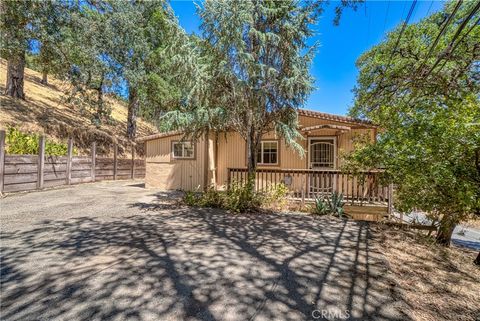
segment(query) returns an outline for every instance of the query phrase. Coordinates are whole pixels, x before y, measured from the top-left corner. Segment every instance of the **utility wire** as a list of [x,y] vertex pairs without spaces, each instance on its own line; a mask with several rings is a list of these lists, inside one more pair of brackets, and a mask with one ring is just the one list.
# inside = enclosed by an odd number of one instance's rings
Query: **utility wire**
[[[411,5],[407,16],[403,24],[394,46],[394,48],[390,55],[389,59],[384,72],[379,82],[379,88],[382,85],[386,74],[389,68],[394,55],[395,55],[398,46],[401,38],[407,26],[412,15],[412,14],[418,0],[414,0]],[[404,8],[405,10],[405,5]]]
[[[371,22],[371,15],[372,14],[368,15],[368,23],[367,30],[366,45],[368,46],[370,36]],[[365,14],[367,14],[367,10],[365,5]]]
[[[461,32],[466,26],[470,20],[480,8],[480,0],[470,13],[464,20],[460,26],[458,27],[456,32],[450,43],[447,47],[437,58],[434,64],[425,75],[422,75],[422,79],[426,79],[431,73],[442,59],[447,57],[452,54],[455,49],[457,48],[459,43],[463,41],[463,40],[473,29],[480,21],[480,18],[476,21],[462,37],[453,47],[453,45],[456,39],[460,34]],[[453,16],[456,10],[453,11],[447,22],[449,22]],[[439,70],[440,71],[447,63],[446,59],[444,63]],[[407,103],[408,105],[413,98],[411,96]],[[443,26],[446,27],[447,23]],[[427,56],[424,62],[426,62]],[[442,33],[443,29],[442,30],[440,33]]]
[[388,69],[399,44],[401,38],[407,26],[412,15],[414,9],[417,2],[417,0],[414,0],[411,6],[407,16],[406,19],[403,24],[400,32],[395,44],[394,49],[391,54],[387,65],[387,69]]
[[445,23],[444,23],[442,28],[435,39],[428,52],[425,58],[417,70],[417,73],[420,72],[425,65],[429,57],[433,52],[439,41],[441,37],[445,32],[447,27],[450,23],[463,2],[463,0],[459,0],[454,8],[453,12],[451,13]]
[[390,5],[391,2],[389,0],[388,3],[386,11],[385,20],[384,19],[383,33],[385,33],[385,30],[388,17]]
[[425,16],[428,16],[432,8],[434,1],[435,0],[432,0]]
[[[471,19],[478,11],[480,8],[480,0],[468,16],[462,23],[457,30],[450,43],[444,51],[443,53],[438,56],[434,64],[427,73],[425,77],[427,77],[433,71],[443,58],[450,56],[458,46],[465,38],[474,28],[476,26],[480,23],[480,16],[473,24],[462,37],[459,41],[455,43],[455,41]],[[439,71],[446,65],[446,61],[439,70]]]

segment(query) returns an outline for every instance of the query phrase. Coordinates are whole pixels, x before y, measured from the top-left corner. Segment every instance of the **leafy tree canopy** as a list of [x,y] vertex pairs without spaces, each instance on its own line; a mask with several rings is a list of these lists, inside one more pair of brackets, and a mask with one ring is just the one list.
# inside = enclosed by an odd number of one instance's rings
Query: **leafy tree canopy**
[[479,75],[480,35],[479,14],[476,2],[464,2],[452,17],[451,21],[447,23],[458,2],[451,2],[446,4],[443,10],[424,19],[418,23],[407,26],[397,46],[395,46],[400,35],[400,26],[388,34],[385,40],[361,56],[357,62],[360,73],[355,91],[355,104],[351,110],[353,116],[369,119],[380,126],[377,145],[364,145],[349,157],[350,166],[371,168],[379,166],[385,167],[387,176],[397,187],[396,199],[398,208],[405,211],[416,209],[424,210],[437,219],[442,219],[439,242],[448,243],[454,226],[468,215],[474,213],[480,214],[480,79]]

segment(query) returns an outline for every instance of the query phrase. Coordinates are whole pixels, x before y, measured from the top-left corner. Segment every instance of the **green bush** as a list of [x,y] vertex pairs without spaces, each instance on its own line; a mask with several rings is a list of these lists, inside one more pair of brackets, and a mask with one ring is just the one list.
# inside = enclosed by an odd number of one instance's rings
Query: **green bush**
[[185,193],[184,199],[184,203],[190,206],[206,207],[221,208],[235,212],[245,212],[252,211],[272,204],[277,204],[284,201],[288,188],[282,184],[274,187],[267,193],[252,192],[246,183],[238,182],[232,182],[229,189],[224,191],[218,191],[212,188],[207,189],[205,192],[191,191]]
[[199,204],[199,195],[201,195],[197,192],[189,191],[186,191],[183,200],[186,205],[191,206],[198,206]]
[[343,200],[343,194],[335,191],[331,195],[329,199],[321,198],[316,198],[315,203],[315,207],[313,208],[314,214],[322,215],[331,214],[336,215],[341,218],[344,213],[344,208],[345,203]]
[[[25,133],[13,127],[9,127],[7,132],[6,139],[6,154],[31,155],[38,154],[39,150],[39,134]],[[57,143],[47,140],[45,142],[45,155],[58,156],[63,156],[67,154],[67,143]],[[74,147],[73,155],[77,155],[77,151]]]
[[263,195],[262,200],[262,207],[269,207],[277,209],[285,209],[288,203],[287,197],[289,193],[289,187],[283,183],[278,184],[272,184],[268,187],[267,192]]
[[260,208],[262,204],[263,194],[256,192],[252,192],[247,183],[237,182],[232,182],[229,189],[225,193],[223,200],[223,208],[236,212],[245,212],[254,210]]

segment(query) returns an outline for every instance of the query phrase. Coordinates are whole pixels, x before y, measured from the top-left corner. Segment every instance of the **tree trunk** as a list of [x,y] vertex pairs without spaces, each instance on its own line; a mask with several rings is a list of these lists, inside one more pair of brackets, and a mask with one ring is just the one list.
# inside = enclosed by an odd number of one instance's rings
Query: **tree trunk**
[[99,84],[97,88],[96,87],[97,95],[97,103],[95,116],[96,122],[96,127],[100,127],[104,113],[103,89],[104,78],[104,74],[102,74],[100,78]]
[[43,70],[42,74],[42,78],[41,83],[45,85],[48,85],[48,72],[45,70]]
[[452,235],[456,225],[458,224],[458,219],[457,219],[455,214],[445,214],[441,220],[436,239],[436,243],[445,246],[449,246],[450,244]]
[[479,252],[476,259],[475,258],[474,264],[479,265],[480,267],[480,250]]
[[137,88],[130,87],[129,90],[128,116],[127,119],[127,137],[132,140],[135,139],[136,135],[137,123],[137,114],[139,107],[139,100],[138,93],[136,89]]
[[5,94],[6,95],[16,98],[25,99],[24,88],[24,77],[25,57],[25,53],[23,52],[18,56],[8,60],[7,67],[7,76]]

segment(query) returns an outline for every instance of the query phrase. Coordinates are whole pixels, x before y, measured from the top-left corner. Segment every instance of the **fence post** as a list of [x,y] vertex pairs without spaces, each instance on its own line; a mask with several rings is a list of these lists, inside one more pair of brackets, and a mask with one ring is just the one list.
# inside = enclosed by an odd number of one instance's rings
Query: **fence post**
[[45,137],[46,136],[42,135],[39,138],[39,145],[38,160],[38,164],[37,168],[38,172],[37,179],[37,189],[42,189],[44,184],[44,174],[45,154]]
[[117,160],[118,146],[116,142],[114,144],[114,157],[113,172],[113,180],[116,180],[117,178]]
[[230,168],[228,168],[227,184],[227,190],[231,189],[230,188],[231,182],[232,169]]
[[0,130],[0,194],[3,193],[4,189],[4,174],[5,156],[5,140],[6,134],[5,130]]
[[91,146],[91,181],[94,182],[95,182],[96,178],[95,177],[96,157],[96,142],[94,141]]
[[301,193],[301,208],[303,209],[305,205],[305,199],[306,185],[306,181],[304,176],[302,176],[301,185],[302,186]]
[[131,179],[134,179],[135,169],[135,145],[136,144],[132,143],[132,156],[131,173]]
[[388,215],[390,219],[393,213],[393,184],[389,184],[388,187]]
[[68,139],[67,152],[67,157],[66,176],[66,181],[67,185],[70,185],[71,183],[71,172],[72,162],[73,144],[73,139],[71,138]]

